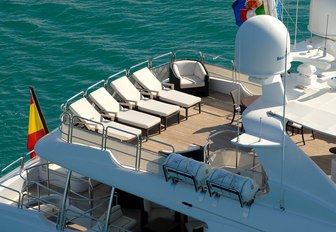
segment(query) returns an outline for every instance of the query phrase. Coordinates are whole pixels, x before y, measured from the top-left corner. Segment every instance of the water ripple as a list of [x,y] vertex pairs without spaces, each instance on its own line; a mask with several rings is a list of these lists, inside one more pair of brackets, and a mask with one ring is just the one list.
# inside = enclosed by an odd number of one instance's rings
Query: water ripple
[[[58,125],[58,119],[60,112],[59,105],[71,96],[97,81],[103,79],[116,72],[156,55],[179,49],[193,49],[212,54],[221,55],[233,59],[234,40],[237,29],[231,8],[232,0],[186,1],[170,0],[166,1],[156,0],[87,1],[65,0],[56,1],[46,0],[38,1],[30,0],[0,2],[0,42],[1,50],[0,73],[0,98],[3,102],[0,106],[0,132],[2,144],[0,152],[0,162],[20,155],[26,151],[26,144],[29,102],[29,86],[34,85],[50,130]],[[300,29],[305,32],[308,17],[307,9],[303,7],[302,11]]]

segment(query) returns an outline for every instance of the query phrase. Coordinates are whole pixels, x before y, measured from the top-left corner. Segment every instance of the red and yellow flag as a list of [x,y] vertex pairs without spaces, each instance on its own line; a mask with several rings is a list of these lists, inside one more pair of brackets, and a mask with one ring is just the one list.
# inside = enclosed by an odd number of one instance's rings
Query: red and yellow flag
[[[27,147],[29,151],[33,150],[36,143],[39,139],[48,133],[48,129],[37,98],[34,90],[33,87],[30,87],[30,110],[29,115],[28,130]],[[36,155],[35,152],[34,152],[29,156],[33,159]]]

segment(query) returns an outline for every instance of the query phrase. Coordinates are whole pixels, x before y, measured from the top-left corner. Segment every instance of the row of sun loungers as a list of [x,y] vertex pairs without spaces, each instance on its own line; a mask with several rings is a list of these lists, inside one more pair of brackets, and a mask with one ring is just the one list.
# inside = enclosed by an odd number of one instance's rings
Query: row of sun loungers
[[167,88],[165,84],[160,82],[147,67],[142,69],[135,72],[132,76],[145,90],[150,92],[155,97],[162,101],[176,105],[180,106],[186,110],[186,119],[188,119],[188,109],[193,106],[198,105],[200,114],[201,110],[201,98],[188,94],[168,88]]
[[199,109],[199,113],[201,113],[201,98],[165,87],[153,74],[147,67],[134,72],[132,76],[135,80],[146,92],[149,97],[145,97],[145,93],[135,87],[128,77],[124,76],[112,81],[110,85],[116,94],[126,103],[128,107],[123,107],[123,104],[119,103],[110,92],[104,86],[98,89],[85,96],[73,103],[69,107],[70,111],[79,118],[79,119],[89,130],[103,133],[103,129],[109,127],[106,131],[107,135],[123,141],[128,141],[141,136],[143,131],[148,138],[149,130],[157,128],[159,134],[161,130],[161,120],[165,130],[167,127],[167,120],[172,117],[177,117],[177,122],[180,123],[180,107],[185,109],[186,120],[188,117],[188,108],[198,105]]

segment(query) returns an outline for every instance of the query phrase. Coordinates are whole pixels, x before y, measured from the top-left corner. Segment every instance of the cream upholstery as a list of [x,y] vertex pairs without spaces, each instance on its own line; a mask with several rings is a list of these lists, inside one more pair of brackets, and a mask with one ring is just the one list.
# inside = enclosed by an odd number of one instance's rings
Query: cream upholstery
[[190,60],[187,60],[183,61],[175,61],[173,64],[173,68],[175,72],[177,78],[179,78],[181,82],[181,88],[190,88],[201,87],[205,86],[205,77],[207,74],[200,62]]
[[147,90],[153,92],[151,93],[155,96],[159,95],[162,90],[164,89],[161,83],[147,67],[145,67],[137,71],[132,74],[133,78],[143,87]]
[[118,94],[121,98],[141,111],[152,114],[157,115],[165,119],[165,128],[167,123],[167,118],[173,115],[177,115],[179,120],[179,114],[180,110],[179,106],[169,104],[155,100],[143,97],[140,93],[126,76],[120,78],[111,82],[111,86]]
[[133,110],[126,109],[122,108],[120,104],[114,98],[104,87],[102,87],[89,94],[90,99],[97,105],[99,109],[101,109],[104,113],[109,115],[112,119],[116,119],[119,122],[134,126],[138,128],[147,129],[151,128],[161,123],[161,119],[157,117],[148,114]]
[[[108,125],[116,129],[109,128],[107,131],[109,136],[122,140],[130,140],[135,138],[135,134],[139,136],[141,135],[141,130],[112,121],[107,120],[103,119],[97,110],[90,104],[86,98],[82,98],[71,104],[69,108],[74,115],[84,118],[84,119],[79,119],[84,122],[86,127],[90,130],[94,131],[98,131],[99,133],[103,133],[103,126],[105,130]],[[99,123],[101,124],[93,123],[95,122]],[[134,133],[132,134],[126,132],[128,132]],[[85,120],[85,119],[89,119],[89,120]],[[93,122],[89,121],[92,120]]]
[[201,62],[194,60],[180,60],[172,63],[171,65],[170,82],[174,84],[177,90],[182,90],[185,92],[193,92],[197,93],[198,92],[204,95],[208,96],[209,87],[208,80],[209,82],[209,77],[207,72],[205,68]]
[[188,94],[178,91],[167,88],[165,88],[162,84],[147,67],[145,67],[133,73],[133,78],[144,88],[148,91],[150,91],[153,95],[157,97],[161,100],[169,103],[177,105],[186,109],[186,119],[188,116],[188,108],[198,104],[199,106],[199,112],[201,112],[200,106],[201,98]]
[[[109,221],[109,231],[117,231],[132,230],[136,225],[136,220],[132,218],[123,215],[120,205],[117,205],[112,207],[110,216]],[[104,222],[106,218],[106,213],[104,213],[100,218],[100,219],[97,223],[94,229],[98,229],[98,231],[103,231],[104,227]]]

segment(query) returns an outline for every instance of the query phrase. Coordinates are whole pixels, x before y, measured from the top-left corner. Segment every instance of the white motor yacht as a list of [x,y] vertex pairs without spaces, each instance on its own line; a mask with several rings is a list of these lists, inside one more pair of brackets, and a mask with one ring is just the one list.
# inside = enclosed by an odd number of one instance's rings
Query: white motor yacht
[[[17,167],[0,178],[0,211],[1,231],[225,231],[336,231],[336,158],[328,149],[335,146],[336,126],[336,60],[336,2],[332,0],[311,0],[309,29],[314,36],[303,41],[291,44],[289,33],[281,21],[269,15],[260,15],[252,17],[243,23],[236,34],[235,61],[200,52],[180,51],[167,53],[128,68],[92,85],[71,97],[61,105],[60,125],[38,141],[34,151],[39,157],[25,161],[30,153],[13,162],[5,170]],[[291,135],[288,125],[303,134]],[[288,71],[298,63],[296,71]],[[155,76],[155,81],[145,81]],[[187,53],[191,59],[183,58]]]

